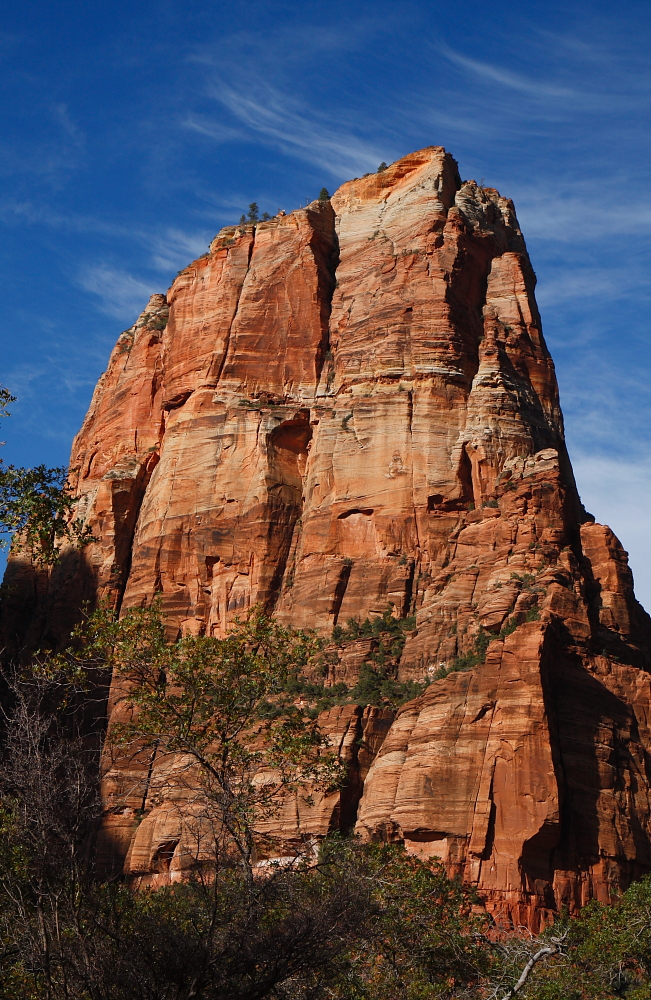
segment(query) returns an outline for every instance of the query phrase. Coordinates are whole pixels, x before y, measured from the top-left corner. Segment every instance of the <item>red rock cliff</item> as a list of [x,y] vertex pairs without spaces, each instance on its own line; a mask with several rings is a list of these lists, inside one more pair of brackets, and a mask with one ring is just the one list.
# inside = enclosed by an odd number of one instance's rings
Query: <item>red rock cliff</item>
[[[649,685],[651,621],[635,600],[625,554],[609,529],[593,523],[580,504],[565,448],[556,381],[534,297],[535,279],[512,203],[491,189],[460,181],[455,161],[441,147],[430,147],[399,160],[385,171],[344,184],[333,198],[261,224],[223,229],[205,255],[180,273],[166,297],[154,296],[134,327],[120,337],[71,453],[81,510],[100,540],[79,557],[68,552],[41,596],[28,567],[13,559],[15,633],[63,638],[83,594],[107,594],[122,608],[148,602],[159,592],[173,629],[222,634],[231,616],[259,600],[284,620],[330,632],[334,624],[386,610],[417,616],[398,665],[402,677],[435,678],[422,696],[402,709],[393,723],[346,710],[324,720],[343,748],[350,733],[373,732],[373,754],[355,769],[356,798],[319,802],[307,822],[311,833],[324,833],[346,813],[362,836],[404,840],[409,850],[441,859],[479,887],[492,907],[533,925],[564,902],[573,908],[651,869]],[[114,832],[132,872],[153,871],[157,839],[171,840],[158,806],[137,829],[127,809]],[[363,657],[351,643],[332,667],[331,680],[350,675]],[[442,676],[466,654],[472,669]]]

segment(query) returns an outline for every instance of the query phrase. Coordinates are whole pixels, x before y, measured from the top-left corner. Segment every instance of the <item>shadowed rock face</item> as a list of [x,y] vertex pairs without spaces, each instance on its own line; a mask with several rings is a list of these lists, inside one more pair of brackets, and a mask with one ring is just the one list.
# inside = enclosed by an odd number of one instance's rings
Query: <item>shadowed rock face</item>
[[[534,927],[564,901],[571,909],[651,869],[648,723],[651,622],[635,599],[625,553],[609,529],[593,523],[579,502],[564,441],[553,365],[543,339],[534,293],[535,280],[512,202],[472,182],[460,183],[455,160],[440,147],[427,148],[395,162],[387,171],[346,183],[330,200],[257,225],[225,228],[207,253],[180,273],[166,297],[154,296],[132,330],[122,333],[74,446],[71,459],[81,511],[100,540],[79,556],[68,552],[50,581],[36,580],[28,564],[13,558],[7,577],[14,584],[5,627],[14,646],[46,635],[55,643],[78,612],[80,598],[90,593],[109,596],[119,608],[147,603],[160,592],[172,636],[181,632],[223,634],[230,618],[256,602],[296,626],[313,626],[328,634],[335,623],[383,612],[391,602],[397,615],[416,614],[398,669],[403,678],[438,678],[391,723],[390,713],[337,710],[322,721],[342,749],[365,736],[363,767],[358,750],[346,749],[353,776],[346,795],[320,798],[297,832],[295,807],[279,818],[274,832],[288,844],[302,831],[312,836],[355,824],[362,836],[403,840],[411,851],[440,859],[478,886],[494,909]],[[132,779],[117,772],[110,779],[111,803],[125,800],[106,822],[106,849],[126,857],[131,872],[158,876],[162,857],[182,850],[172,811],[145,802],[145,819],[135,830],[135,803],[122,793]],[[363,660],[363,643],[342,648],[330,679],[351,681]],[[469,671],[442,674],[491,642]]]

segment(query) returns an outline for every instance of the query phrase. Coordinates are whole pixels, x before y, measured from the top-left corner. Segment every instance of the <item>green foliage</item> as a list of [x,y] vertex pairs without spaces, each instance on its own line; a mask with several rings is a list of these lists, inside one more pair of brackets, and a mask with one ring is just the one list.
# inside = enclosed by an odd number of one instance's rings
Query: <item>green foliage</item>
[[459,996],[463,987],[478,985],[494,964],[494,956],[482,937],[488,926],[485,916],[472,911],[479,901],[472,889],[463,886],[459,880],[449,879],[442,865],[422,861],[391,845],[343,843],[334,839],[324,843],[321,852],[322,862],[333,858],[341,873],[349,872],[348,879],[364,878],[370,886],[369,911],[373,916],[356,941],[352,941],[346,955],[348,967],[330,986],[330,995],[341,1000],[434,1000],[438,998]]
[[268,221],[272,218],[268,212],[264,212],[261,217],[261,221],[266,222],[264,221]]
[[387,169],[387,165],[386,162],[382,161],[379,166],[377,170],[378,173],[383,172]]
[[[0,459],[0,534],[13,535],[13,546],[17,549],[29,548],[36,561],[44,565],[50,565],[57,561],[59,553],[59,543],[64,540],[74,543],[84,545],[94,540],[90,529],[79,519],[71,519],[76,502],[67,483],[67,470],[63,467],[47,468],[44,464],[31,469],[4,465]],[[0,539],[0,547],[8,547],[10,539]]]
[[468,652],[455,658],[450,665],[438,669],[433,676],[432,680],[437,680],[442,679],[452,673],[469,671],[484,663],[489,644],[493,637],[481,627],[475,639],[471,648]]
[[515,983],[527,957],[553,938],[564,940],[559,957],[544,960],[538,964],[520,994],[528,1000],[613,1000],[624,997],[628,1000],[649,1000],[651,996],[651,878],[647,876],[633,885],[612,905],[590,903],[575,919],[568,921],[563,917],[537,941],[518,940],[515,936],[503,943],[501,966],[503,982]]
[[107,606],[99,607],[76,637],[83,642],[82,656],[99,660],[111,669],[115,684],[122,690],[120,716],[123,721],[113,726],[109,735],[113,752],[123,756],[148,754],[186,762],[179,769],[166,772],[163,781],[177,792],[180,787],[196,802],[195,813],[203,826],[221,830],[226,843],[237,849],[246,868],[250,869],[256,825],[274,816],[288,795],[300,794],[304,785],[327,788],[340,783],[343,773],[340,761],[318,729],[294,704],[284,703],[282,715],[271,718],[267,705],[282,693],[291,677],[319,647],[315,635],[286,628],[254,606],[244,620],[235,619],[226,637],[186,636],[171,644],[166,641],[164,621],[158,603],[149,608],[130,609],[118,621]]
[[[8,716],[0,780],[0,996],[25,1000],[191,1000],[326,998],[435,997],[450,983],[473,983],[486,963],[480,945],[483,920],[473,914],[474,894],[446,876],[442,868],[410,858],[403,849],[331,838],[318,855],[298,851],[291,864],[269,862],[263,877],[253,876],[252,839],[256,822],[275,808],[268,800],[286,773],[285,790],[295,789],[305,778],[327,785],[337,774],[311,723],[285,712],[277,722],[259,723],[261,700],[290,682],[293,668],[306,662],[314,647],[314,636],[285,629],[255,609],[222,640],[189,638],[168,643],[159,608],[133,609],[120,622],[103,606],[76,633],[74,650],[35,664],[14,685],[16,709]],[[181,883],[137,892],[121,877],[108,878],[95,868],[88,834],[99,815],[98,775],[87,762],[98,759],[84,740],[69,735],[75,693],[99,664],[112,671],[120,718],[109,740],[107,766],[114,764],[113,751],[136,764],[131,780],[149,769],[148,800],[187,802],[184,827],[212,818],[210,854],[204,843]],[[265,776],[263,783],[252,781],[254,772]],[[155,753],[162,780],[156,783]]]
[[[426,685],[409,680],[399,682],[395,677],[395,664],[403,651],[407,632],[415,628],[415,616],[400,619],[394,618],[391,604],[384,614],[366,618],[362,623],[350,618],[345,626],[335,626],[332,635],[333,641],[339,645],[359,639],[374,639],[374,648],[367,654],[367,660],[362,665],[357,683],[351,688],[343,682],[328,686],[306,678],[299,668],[283,683],[283,693],[291,698],[300,696],[313,703],[313,707],[307,712],[312,718],[336,705],[352,703],[396,708],[421,694]],[[265,707],[265,715],[276,717],[283,712],[288,699],[281,696]],[[327,674],[327,663],[323,671]]]
[[391,604],[382,614],[366,618],[362,623],[350,617],[345,627],[338,625],[334,627],[332,635],[333,641],[339,644],[344,642],[362,638],[376,637],[387,634],[402,641],[398,648],[394,645],[395,655],[399,655],[404,647],[405,633],[412,630],[416,627],[416,620],[415,615],[400,620],[393,615],[393,605]]
[[16,397],[12,396],[10,392],[0,384],[0,417],[10,416],[10,412],[5,408],[10,404],[16,401]]
[[256,224],[259,220],[259,211],[258,204],[254,202],[250,203],[247,215],[247,219],[250,224]]
[[498,635],[498,639],[505,639],[514,632],[515,632],[518,626],[517,617],[513,616],[508,619],[502,627]]
[[329,201],[331,196],[326,188],[323,186],[319,193],[318,200],[321,201]]
[[363,705],[383,706],[395,708],[419,696],[425,688],[426,684],[420,684],[411,680],[403,681],[398,681],[382,663],[371,661],[362,664],[358,681],[350,693],[351,700]]
[[0,981],[1,995],[16,1000],[131,1000],[136,997],[151,1000],[231,1000],[309,998],[313,1000],[386,1000],[387,996],[419,1000],[454,996],[458,987],[477,985],[495,962],[482,940],[487,920],[473,913],[474,893],[448,877],[440,866],[423,863],[393,845],[364,845],[334,837],[323,843],[318,859],[300,860],[289,866],[270,866],[266,876],[249,884],[227,856],[206,880],[192,874],[184,883],[135,892],[121,881],[90,880],[73,886],[59,885],[51,896],[46,891],[38,898],[2,894],[6,869],[0,873],[0,886],[4,907],[0,919],[4,949]]
[[359,639],[376,639],[375,647],[368,655],[367,661],[361,665],[358,682],[354,687],[338,694],[331,688],[324,688],[317,705],[317,710],[323,710],[337,703],[350,702],[380,706],[398,707],[421,694],[426,685],[410,681],[399,681],[395,679],[393,665],[400,657],[406,641],[406,633],[414,629],[416,625],[415,615],[398,620],[393,614],[393,605],[389,605],[382,615],[367,617],[362,623],[351,617],[345,626],[335,626],[332,634],[333,642],[341,644]]
[[[326,837],[317,853],[298,850],[291,862],[269,862],[262,878],[246,848],[260,817],[271,815],[286,792],[294,793],[306,777],[326,787],[334,775],[315,726],[287,706],[272,720],[263,715],[284,694],[294,695],[309,683],[299,675],[319,646],[312,634],[286,629],[255,609],[223,639],[186,638],[169,643],[159,608],[133,609],[120,622],[103,606],[76,634],[75,650],[34,663],[31,669],[8,679],[13,694],[6,712],[0,772],[0,996],[12,1000],[356,1000],[558,1000],[651,1000],[651,876],[633,884],[612,906],[592,903],[571,921],[563,914],[541,935],[504,931],[491,924],[474,890],[448,877],[442,865],[412,857],[398,845],[366,844],[337,836]],[[209,828],[216,846],[210,855],[203,846],[181,883],[135,892],[122,875],[109,878],[94,866],[91,835],[100,813],[98,754],[78,732],[78,694],[91,691],[96,669],[113,670],[115,696],[121,700],[120,720],[108,745],[134,763],[130,777],[137,782],[143,762],[157,760],[161,779],[148,785],[148,800],[190,803],[189,817],[218,820]],[[338,637],[380,639],[388,655],[414,621],[394,619],[389,610],[375,619],[348,623]],[[490,636],[480,632],[469,656],[485,656]]]
[[[51,468],[41,465],[30,469],[6,465],[0,459],[0,548],[28,549],[36,562],[42,565],[52,565],[59,558],[59,545],[63,540],[83,546],[94,540],[90,530],[80,519],[73,519],[72,515],[76,502],[68,483],[67,471],[64,467]],[[6,407],[16,399],[0,385],[0,417],[10,415]]]
[[[247,218],[245,214],[240,215],[239,225],[244,227],[247,223]],[[178,272],[181,273],[183,272]]]

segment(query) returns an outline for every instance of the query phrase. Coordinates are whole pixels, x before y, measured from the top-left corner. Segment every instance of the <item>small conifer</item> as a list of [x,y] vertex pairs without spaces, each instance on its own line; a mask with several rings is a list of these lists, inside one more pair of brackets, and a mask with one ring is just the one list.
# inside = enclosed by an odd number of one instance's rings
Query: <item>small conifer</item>
[[328,191],[325,187],[322,187],[318,197],[318,201],[327,201],[330,199],[330,195]]
[[386,170],[387,166],[386,162],[382,161],[382,162],[379,166],[377,172],[382,172]]

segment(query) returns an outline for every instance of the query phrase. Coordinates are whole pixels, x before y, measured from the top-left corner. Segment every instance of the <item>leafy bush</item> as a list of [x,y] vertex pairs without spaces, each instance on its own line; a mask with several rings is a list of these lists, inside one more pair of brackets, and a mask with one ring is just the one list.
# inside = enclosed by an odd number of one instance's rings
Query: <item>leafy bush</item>
[[416,626],[416,615],[400,619],[396,618],[393,614],[393,607],[391,603],[388,608],[380,615],[369,616],[361,623],[355,619],[349,618],[345,627],[337,625],[333,628],[332,638],[337,644],[356,639],[377,636],[386,633],[395,636],[402,637],[403,641],[400,652],[404,646],[405,632],[413,630]]
[[442,679],[451,673],[458,672],[465,672],[483,664],[485,660],[488,647],[493,636],[481,627],[479,632],[473,643],[471,649],[466,653],[455,658],[450,665],[438,669],[434,674],[432,679],[437,680]]
[[[28,469],[5,464],[0,459],[0,548],[6,548],[11,544],[15,550],[27,549],[34,560],[43,566],[53,565],[58,559],[60,543],[64,541],[81,546],[96,540],[82,520],[72,517],[77,501],[68,482],[68,470],[63,467],[49,468],[43,465]],[[16,399],[0,385],[0,418],[9,414],[5,407]]]
[[[11,690],[3,721],[0,794],[0,996],[9,1000],[386,1000],[499,1000],[517,996],[532,1000],[648,1000],[651,996],[651,876],[636,882],[611,905],[592,902],[572,921],[562,913],[541,935],[496,926],[487,915],[475,890],[448,876],[442,864],[409,855],[403,847],[330,835],[314,851],[311,845],[258,871],[246,847],[254,832],[251,799],[268,793],[248,779],[254,754],[263,769],[286,769],[289,788],[315,750],[311,726],[288,732],[280,716],[260,728],[260,715],[306,661],[313,641],[269,620],[257,609],[224,640],[183,639],[168,644],[157,607],[131,610],[119,622],[103,607],[77,635],[77,649],[33,663],[30,669],[4,678]],[[112,739],[127,752],[135,736],[133,781],[148,780],[143,748],[160,750],[164,764],[160,772],[178,795],[188,753],[204,776],[202,795],[222,789],[216,849],[196,856],[181,882],[136,892],[122,873],[109,876],[95,863],[92,835],[101,812],[98,742],[82,732],[89,697],[101,694],[111,667],[126,711]],[[348,625],[349,632],[398,637],[401,623],[384,615],[385,633],[374,619]],[[486,654],[488,635],[479,633],[471,655]],[[169,764],[180,753],[183,766],[171,776]],[[377,684],[367,671],[360,679],[360,688]],[[252,729],[264,736],[258,743],[249,739]],[[201,800],[194,795],[188,821]]]

